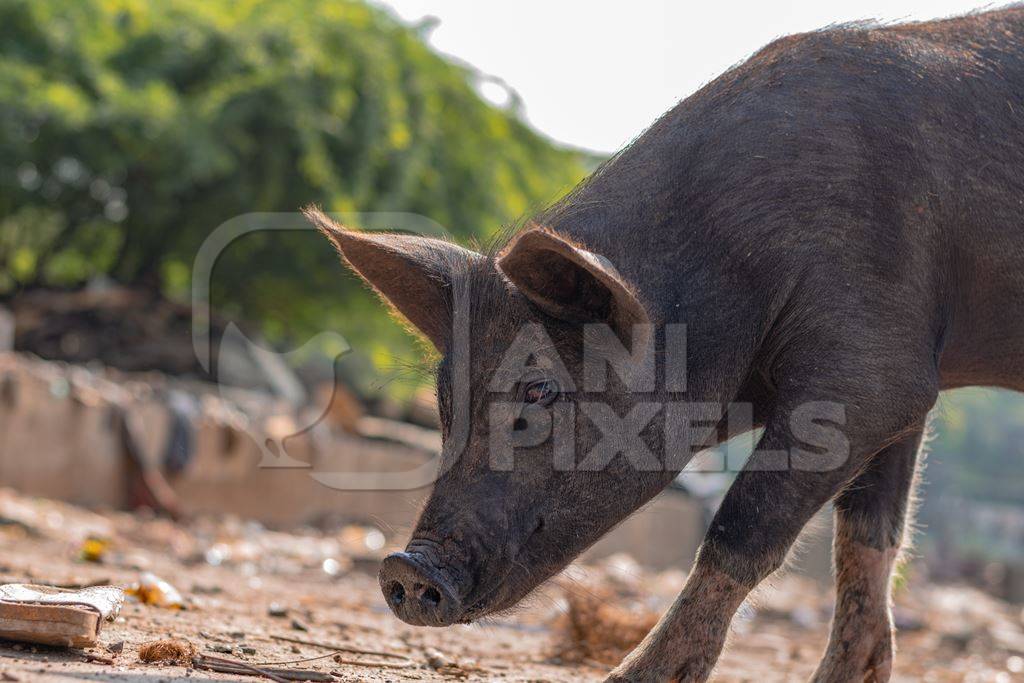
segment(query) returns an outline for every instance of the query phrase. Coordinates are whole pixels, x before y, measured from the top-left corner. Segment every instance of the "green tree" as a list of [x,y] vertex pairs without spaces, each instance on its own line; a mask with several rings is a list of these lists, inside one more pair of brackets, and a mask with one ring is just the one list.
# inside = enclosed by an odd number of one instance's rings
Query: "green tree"
[[[473,71],[446,61],[428,47],[418,29],[404,25],[385,11],[354,0],[0,0],[0,294],[32,287],[76,287],[100,273],[126,284],[156,287],[173,296],[185,295],[194,251],[211,230],[233,216],[255,211],[291,211],[315,201],[330,211],[409,211],[435,220],[461,239],[480,237],[555,198],[583,177],[584,156],[558,147],[526,126],[514,111],[491,106],[476,94]],[[242,239],[219,260],[215,289],[217,303],[263,325],[270,337],[296,338],[320,329],[340,328],[376,357],[408,356],[413,346],[351,277],[343,275],[331,250],[316,236],[273,233]]]

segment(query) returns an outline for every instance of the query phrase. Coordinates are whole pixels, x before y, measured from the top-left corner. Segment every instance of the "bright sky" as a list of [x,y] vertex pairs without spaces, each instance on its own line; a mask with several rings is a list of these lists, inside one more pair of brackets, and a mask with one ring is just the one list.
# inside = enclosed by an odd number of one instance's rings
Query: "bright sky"
[[[873,18],[886,20],[923,19],[954,15],[978,8],[984,0],[809,0],[686,2],[682,0],[627,0],[619,3],[588,0],[518,0],[514,2],[477,0],[378,0],[412,23],[433,15],[441,21],[429,38],[435,49],[469,63],[484,73],[500,78],[519,94],[525,105],[525,117],[539,130],[561,142],[602,152],[614,151],[630,141],[672,105],[776,37],[846,21]],[[484,90],[484,95],[498,101],[505,91],[493,86]]]

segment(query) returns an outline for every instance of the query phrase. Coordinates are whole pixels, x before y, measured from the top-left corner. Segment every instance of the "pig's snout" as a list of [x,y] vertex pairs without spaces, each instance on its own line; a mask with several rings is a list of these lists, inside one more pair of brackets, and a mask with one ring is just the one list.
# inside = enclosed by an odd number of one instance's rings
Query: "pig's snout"
[[447,626],[456,622],[461,612],[460,601],[440,570],[430,566],[419,553],[399,552],[390,555],[384,559],[379,574],[379,581],[388,605],[397,617],[409,624],[423,626]]

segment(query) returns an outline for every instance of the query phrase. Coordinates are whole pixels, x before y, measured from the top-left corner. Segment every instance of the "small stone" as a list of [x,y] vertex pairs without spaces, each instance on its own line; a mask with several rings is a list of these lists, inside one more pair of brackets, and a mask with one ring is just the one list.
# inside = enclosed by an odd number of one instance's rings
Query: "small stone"
[[426,648],[424,651],[428,664],[434,669],[442,669],[450,666],[454,663],[439,650],[432,648]]
[[283,618],[287,616],[288,612],[286,607],[278,603],[271,603],[268,608],[268,616],[276,618]]
[[123,640],[107,645],[106,648],[107,651],[113,654],[120,654],[123,650],[125,644]]
[[243,654],[250,655],[255,655],[257,652],[256,648],[249,646],[243,646],[239,649]]
[[293,618],[291,624],[292,629],[305,632],[308,632],[309,630],[308,626],[301,621]]

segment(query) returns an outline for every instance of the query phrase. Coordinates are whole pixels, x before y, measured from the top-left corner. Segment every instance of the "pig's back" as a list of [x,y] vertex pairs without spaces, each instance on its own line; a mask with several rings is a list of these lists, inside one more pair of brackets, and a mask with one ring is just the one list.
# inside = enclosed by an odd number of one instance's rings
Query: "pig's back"
[[713,304],[719,317],[753,315],[800,282],[818,284],[812,295],[834,306],[848,296],[851,310],[869,309],[873,300],[891,308],[878,317],[918,327],[924,335],[941,334],[950,383],[992,383],[1024,367],[1024,280],[1024,9],[1018,7],[945,21],[889,27],[844,27],[779,39],[679,104],[563,204],[541,219],[557,230],[607,256],[668,321],[708,319]]

